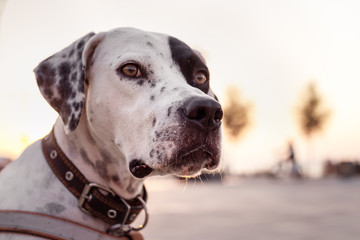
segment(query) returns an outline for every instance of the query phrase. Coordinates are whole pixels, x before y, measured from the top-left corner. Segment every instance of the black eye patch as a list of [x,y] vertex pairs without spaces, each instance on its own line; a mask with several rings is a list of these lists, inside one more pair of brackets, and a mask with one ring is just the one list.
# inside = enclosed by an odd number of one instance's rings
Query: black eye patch
[[188,84],[194,87],[196,87],[203,91],[203,92],[208,93],[209,89],[209,80],[206,84],[198,85],[195,80],[195,75],[200,71],[205,74],[207,79],[209,79],[209,72],[207,67],[196,53],[187,45],[181,41],[173,37],[169,37],[169,44],[172,56],[173,61],[180,67],[181,72],[185,78]]

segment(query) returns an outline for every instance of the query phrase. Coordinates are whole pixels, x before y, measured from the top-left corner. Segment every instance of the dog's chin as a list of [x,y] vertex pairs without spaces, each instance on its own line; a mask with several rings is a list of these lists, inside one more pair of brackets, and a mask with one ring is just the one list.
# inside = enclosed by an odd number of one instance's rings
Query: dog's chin
[[184,154],[179,154],[179,157],[175,160],[175,164],[173,164],[173,170],[176,174],[187,175],[191,175],[195,174],[199,172],[204,168],[205,168],[209,170],[215,169],[219,162],[218,158],[214,157],[213,153],[204,149],[200,147],[200,148],[195,149],[182,153]]
[[152,164],[145,161],[147,160],[135,159],[131,160],[129,164],[129,169],[132,175],[137,178],[141,179],[151,175],[163,175],[172,174],[180,176],[195,176],[199,174],[204,169],[210,170],[215,170],[219,164],[220,160],[220,150],[208,148],[204,145],[200,145],[202,146],[189,148],[181,149],[173,153],[171,158],[164,161],[159,160],[157,164]]
[[189,176],[191,177],[199,175],[203,169],[211,170],[215,170],[220,162],[220,157],[200,148],[184,152],[183,154],[179,153],[172,159],[167,162],[166,164],[153,169],[153,175],[162,175],[173,174],[179,176]]

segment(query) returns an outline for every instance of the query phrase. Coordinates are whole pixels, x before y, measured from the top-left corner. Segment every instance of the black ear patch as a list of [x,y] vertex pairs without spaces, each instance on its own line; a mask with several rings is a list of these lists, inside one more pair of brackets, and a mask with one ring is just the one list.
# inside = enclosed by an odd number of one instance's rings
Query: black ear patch
[[195,74],[199,71],[205,72],[209,80],[209,71],[206,65],[194,51],[187,45],[183,42],[173,37],[169,37],[169,44],[172,56],[173,61],[179,66],[181,72],[185,78],[188,84],[194,87],[196,87],[203,91],[203,92],[208,93],[209,89],[209,81],[203,85],[197,85],[194,80]]
[[34,70],[39,88],[43,96],[48,102],[60,115],[67,131],[73,131],[77,126],[80,119],[85,96],[84,91],[84,73],[82,61],[82,54],[87,41],[95,34],[93,33],[89,33],[66,48],[41,62]]

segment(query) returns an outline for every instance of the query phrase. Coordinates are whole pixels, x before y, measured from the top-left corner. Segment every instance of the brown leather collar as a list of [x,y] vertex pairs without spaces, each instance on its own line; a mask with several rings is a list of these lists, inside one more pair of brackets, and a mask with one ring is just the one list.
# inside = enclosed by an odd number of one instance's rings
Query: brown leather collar
[[83,211],[94,216],[111,225],[118,225],[123,230],[124,225],[128,225],[132,223],[143,209],[145,210],[145,223],[138,228],[131,228],[128,230],[140,230],[146,225],[148,216],[145,202],[147,198],[147,193],[144,186],[142,195],[130,200],[124,199],[114,193],[114,191],[106,187],[89,181],[85,177],[72,163],[65,155],[59,147],[54,136],[54,130],[50,134],[43,138],[42,143],[42,150],[47,161],[54,173],[69,191],[78,198],[79,208]]

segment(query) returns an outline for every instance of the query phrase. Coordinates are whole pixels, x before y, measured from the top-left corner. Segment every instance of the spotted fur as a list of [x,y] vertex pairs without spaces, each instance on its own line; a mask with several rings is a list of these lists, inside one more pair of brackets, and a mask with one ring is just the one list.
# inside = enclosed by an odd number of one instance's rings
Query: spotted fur
[[84,66],[82,59],[83,51],[86,43],[95,33],[89,33],[66,48],[43,61],[34,70],[39,88],[43,96],[48,102],[60,115],[67,131],[74,131],[80,120],[82,110],[84,103],[85,94],[84,93]]

